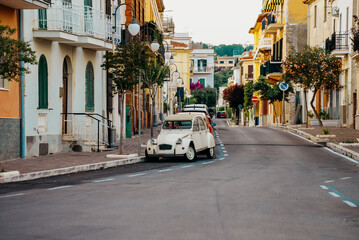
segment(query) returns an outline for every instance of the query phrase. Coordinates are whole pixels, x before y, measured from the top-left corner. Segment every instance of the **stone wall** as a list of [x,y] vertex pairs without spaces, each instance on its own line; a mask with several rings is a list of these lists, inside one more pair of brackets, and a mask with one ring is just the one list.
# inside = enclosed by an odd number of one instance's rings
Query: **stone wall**
[[0,161],[3,160],[18,158],[20,157],[20,119],[12,118],[0,118]]

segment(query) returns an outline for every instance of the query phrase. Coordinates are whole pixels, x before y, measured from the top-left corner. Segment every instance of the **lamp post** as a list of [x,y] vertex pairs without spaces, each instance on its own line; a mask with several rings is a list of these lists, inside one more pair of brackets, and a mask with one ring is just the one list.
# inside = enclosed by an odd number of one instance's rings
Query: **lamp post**
[[[112,1],[113,11],[113,17],[112,38],[112,53],[114,53],[115,49],[115,35],[117,28],[116,26],[117,22],[117,10],[118,10],[120,6],[126,5],[130,7],[132,7],[131,8],[133,12],[133,18],[129,26],[128,27],[130,34],[133,36],[138,34],[140,27],[137,22],[136,20],[135,13],[134,9],[132,5],[126,3],[122,3],[115,7],[114,0]],[[116,129],[112,125],[109,130],[109,147],[112,148],[117,148],[116,141]],[[124,111],[125,107],[124,106],[121,110],[122,124],[120,130],[121,134],[120,135],[121,141],[123,137],[123,129],[125,125],[125,116]],[[108,101],[106,102],[112,102],[112,87],[111,88],[109,87],[107,91],[107,97]],[[114,114],[115,116],[114,112],[112,112],[112,123],[113,125],[115,119]],[[108,84],[112,86],[113,82],[112,84],[112,79],[108,79]],[[113,111],[113,105],[112,103],[112,110],[110,111]],[[123,106],[125,105],[122,102]]]
[[[138,119],[139,117],[138,126],[138,156],[141,156],[141,130],[142,126],[141,119],[142,118],[141,113],[141,93],[140,95],[141,89],[141,76],[139,77],[139,81],[138,100],[139,98],[138,103],[139,107],[138,108]],[[157,38],[156,35],[154,41],[150,44],[151,50],[154,52],[158,51],[159,47],[160,47],[158,41],[157,43]],[[149,28],[146,29],[150,29],[155,32],[153,29]]]

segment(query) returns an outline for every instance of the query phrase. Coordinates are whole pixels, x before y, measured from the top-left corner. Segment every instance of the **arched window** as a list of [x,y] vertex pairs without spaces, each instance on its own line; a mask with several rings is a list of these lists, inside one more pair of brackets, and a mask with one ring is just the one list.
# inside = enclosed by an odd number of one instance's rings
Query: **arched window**
[[44,108],[48,108],[48,70],[46,58],[44,55],[41,55],[39,62],[38,73],[38,92],[39,108],[44,109]]
[[86,84],[85,103],[86,103],[85,107],[85,111],[94,111],[94,73],[93,66],[91,62],[88,62],[86,68],[85,79],[86,77]]

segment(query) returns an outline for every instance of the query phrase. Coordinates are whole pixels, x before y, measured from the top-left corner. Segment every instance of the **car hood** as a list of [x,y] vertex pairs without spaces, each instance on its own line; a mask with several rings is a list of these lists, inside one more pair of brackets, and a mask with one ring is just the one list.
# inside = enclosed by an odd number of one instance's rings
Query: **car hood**
[[182,132],[160,133],[157,138],[157,143],[160,144],[174,144],[179,138],[183,138],[188,136],[192,133],[187,132]]

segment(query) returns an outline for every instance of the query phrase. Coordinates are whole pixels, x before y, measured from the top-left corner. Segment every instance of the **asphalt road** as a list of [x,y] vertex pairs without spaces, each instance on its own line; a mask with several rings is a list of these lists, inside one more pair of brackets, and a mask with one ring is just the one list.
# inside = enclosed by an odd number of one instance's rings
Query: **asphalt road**
[[229,128],[224,120],[216,120],[219,136],[218,141],[224,145],[218,145],[217,160],[213,161],[201,159],[194,163],[188,163],[180,161],[168,161],[68,176],[21,184],[13,184],[0,186],[0,239],[111,239],[148,240],[172,239],[197,240],[254,239],[258,240],[333,239],[359,239],[359,167],[347,160],[319,146],[285,132],[266,128]]

